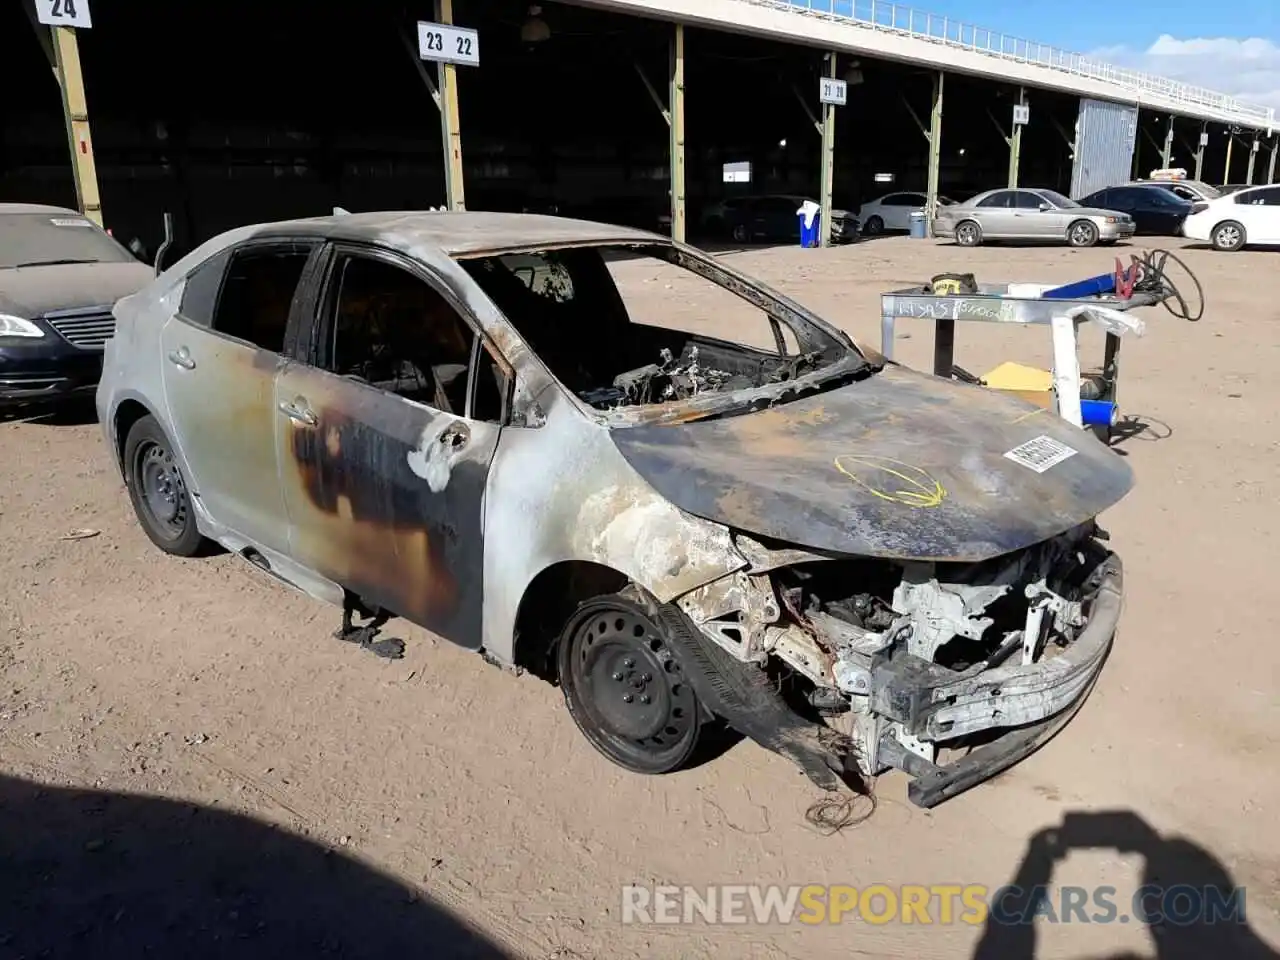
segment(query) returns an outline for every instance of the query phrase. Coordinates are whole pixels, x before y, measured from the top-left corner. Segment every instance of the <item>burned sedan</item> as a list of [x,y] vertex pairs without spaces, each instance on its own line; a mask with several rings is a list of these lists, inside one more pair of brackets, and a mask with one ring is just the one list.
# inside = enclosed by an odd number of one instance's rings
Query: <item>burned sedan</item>
[[640,230],[534,215],[432,212],[355,214],[239,228],[207,242],[118,306],[98,400],[101,422],[142,528],[160,549],[189,557],[211,539],[293,586],[343,609],[339,636],[394,658],[404,645],[378,636],[390,616],[404,617],[509,669],[530,671],[560,685],[571,717],[598,751],[628,770],[656,774],[681,768],[710,729],[725,723],[794,762],[821,788],[838,791],[894,767],[907,772],[913,801],[929,807],[1007,768],[1054,733],[1087,697],[1112,645],[1121,606],[1121,566],[1095,519],[1133,484],[1126,463],[1090,435],[1021,400],[889,364],[801,306],[698,250]]

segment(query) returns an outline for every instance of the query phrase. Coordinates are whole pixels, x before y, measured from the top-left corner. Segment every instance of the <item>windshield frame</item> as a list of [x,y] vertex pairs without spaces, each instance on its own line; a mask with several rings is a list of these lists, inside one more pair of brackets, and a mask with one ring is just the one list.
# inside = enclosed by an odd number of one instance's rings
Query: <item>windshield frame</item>
[[[46,266],[97,263],[139,263],[135,256],[88,217],[73,211],[22,211],[0,212],[0,250],[0,269],[36,269]],[[71,240],[66,250],[55,253],[48,249],[56,243],[50,231],[62,231],[65,237],[75,238],[89,234],[94,239],[87,244],[77,239]]]
[[[782,403],[859,374],[876,372],[884,366],[884,357],[858,344],[847,334],[802,305],[757,279],[694,247],[655,235],[651,241],[599,241],[525,245],[453,256],[456,261],[487,259],[522,254],[546,253],[568,248],[593,248],[603,257],[613,250],[652,257],[688,271],[725,289],[793,330],[801,356],[818,351],[839,351],[839,356],[796,378],[761,386],[705,393],[692,398],[604,410],[594,407],[575,394],[527,343],[527,353],[555,384],[561,396],[567,398],[586,418],[611,428],[686,422]],[[517,323],[501,314],[511,333],[523,341]],[[733,341],[724,341],[747,350],[758,349]]]

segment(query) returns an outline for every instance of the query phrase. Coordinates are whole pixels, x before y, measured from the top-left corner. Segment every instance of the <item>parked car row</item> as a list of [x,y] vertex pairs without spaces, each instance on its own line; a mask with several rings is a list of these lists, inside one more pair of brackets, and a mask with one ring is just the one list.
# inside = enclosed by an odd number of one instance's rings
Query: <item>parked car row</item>
[[[801,238],[798,211],[806,202],[817,203],[811,198],[803,195],[787,194],[767,194],[726,198],[707,207],[699,221],[703,231],[710,237],[728,239],[741,243],[764,242],[797,242]],[[860,235],[860,219],[848,210],[832,209],[831,238],[834,243],[854,242]]]

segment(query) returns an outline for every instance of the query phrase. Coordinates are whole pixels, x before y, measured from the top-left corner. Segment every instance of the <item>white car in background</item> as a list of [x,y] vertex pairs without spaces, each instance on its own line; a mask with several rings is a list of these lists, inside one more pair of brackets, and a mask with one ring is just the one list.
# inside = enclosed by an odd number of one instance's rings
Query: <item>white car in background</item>
[[1189,239],[1209,242],[1217,250],[1234,251],[1249,245],[1280,245],[1280,186],[1260,186],[1245,188],[1205,203],[1197,203],[1183,225],[1183,235]]
[[[864,204],[858,211],[858,217],[862,225],[862,235],[876,235],[889,231],[909,231],[911,212],[924,210],[927,199],[925,193],[909,192],[898,192],[888,194]],[[939,205],[949,205],[955,202],[948,198],[939,197]]]

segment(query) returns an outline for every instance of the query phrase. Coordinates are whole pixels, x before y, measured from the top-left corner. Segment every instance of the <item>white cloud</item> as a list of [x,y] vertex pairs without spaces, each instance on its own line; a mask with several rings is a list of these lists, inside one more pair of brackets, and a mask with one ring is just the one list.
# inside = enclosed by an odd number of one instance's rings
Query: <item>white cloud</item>
[[1249,103],[1275,108],[1280,114],[1280,44],[1264,38],[1202,38],[1180,39],[1166,34],[1161,36],[1144,51],[1121,45],[1095,50],[1090,56],[1099,60],[1190,83],[1238,98]]

